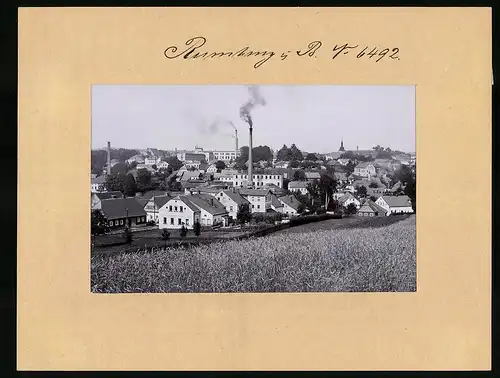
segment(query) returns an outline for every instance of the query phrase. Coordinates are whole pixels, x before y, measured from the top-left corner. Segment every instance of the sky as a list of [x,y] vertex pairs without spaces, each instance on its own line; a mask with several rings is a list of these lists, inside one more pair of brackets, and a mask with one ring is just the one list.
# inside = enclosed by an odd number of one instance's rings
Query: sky
[[[302,151],[322,153],[338,151],[342,138],[346,149],[370,149],[377,145],[407,152],[415,152],[415,86],[341,86],[319,85],[259,85],[260,94],[265,100],[265,105],[257,105],[251,113],[253,120],[253,146],[266,145],[277,151],[285,144],[289,147],[293,142]],[[180,149],[192,150],[196,145],[206,150],[216,149],[231,150],[235,148],[234,132],[230,122],[238,129],[239,147],[248,145],[248,125],[240,118],[239,109],[250,97],[248,89],[245,85],[94,85],[92,89],[92,149],[104,148],[109,140],[112,147],[137,149],[154,148],[167,150]]]

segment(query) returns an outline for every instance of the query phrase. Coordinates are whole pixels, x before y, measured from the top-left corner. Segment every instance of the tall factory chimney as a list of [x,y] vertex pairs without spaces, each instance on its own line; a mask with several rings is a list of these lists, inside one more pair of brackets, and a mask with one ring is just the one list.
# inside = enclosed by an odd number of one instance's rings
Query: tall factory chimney
[[253,173],[252,175],[253,168],[252,149],[253,144],[252,141],[252,135],[253,129],[252,125],[250,125],[249,130],[249,147],[248,158],[249,156],[248,163],[248,183],[247,185],[252,188],[253,188]]
[[111,153],[111,145],[109,141],[107,143],[107,174],[110,175],[111,175],[111,157],[110,159]]
[[238,156],[238,133],[236,128],[235,131],[235,162]]

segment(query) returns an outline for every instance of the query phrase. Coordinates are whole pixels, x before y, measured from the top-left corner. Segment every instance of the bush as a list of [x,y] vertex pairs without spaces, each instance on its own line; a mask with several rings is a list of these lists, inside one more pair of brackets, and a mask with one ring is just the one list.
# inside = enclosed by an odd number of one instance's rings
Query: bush
[[126,243],[130,244],[132,242],[133,238],[133,236],[131,230],[127,227],[126,227],[123,232],[123,238],[124,238]]
[[186,236],[187,235],[187,231],[188,231],[186,227],[183,225],[180,230],[180,235],[182,238]]
[[146,225],[149,226],[155,226],[156,224],[157,223],[153,220],[151,220],[147,222]]
[[290,226],[295,226],[309,223],[321,221],[331,219],[341,219],[343,215],[339,214],[327,214],[326,213],[322,214],[312,215],[300,217],[295,217],[291,218],[289,222]]

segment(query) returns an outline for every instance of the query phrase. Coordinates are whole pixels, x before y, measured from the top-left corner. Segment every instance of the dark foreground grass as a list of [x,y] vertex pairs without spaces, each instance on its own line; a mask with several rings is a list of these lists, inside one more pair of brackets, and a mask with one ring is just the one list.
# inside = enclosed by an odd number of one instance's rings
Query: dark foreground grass
[[416,290],[416,250],[415,217],[412,216],[400,222],[379,228],[328,230],[314,232],[276,235],[246,240],[215,243],[188,249],[170,249],[110,256],[94,256],[91,262],[91,284],[93,292],[115,293],[120,292],[317,292],[385,292],[391,291],[408,292]]

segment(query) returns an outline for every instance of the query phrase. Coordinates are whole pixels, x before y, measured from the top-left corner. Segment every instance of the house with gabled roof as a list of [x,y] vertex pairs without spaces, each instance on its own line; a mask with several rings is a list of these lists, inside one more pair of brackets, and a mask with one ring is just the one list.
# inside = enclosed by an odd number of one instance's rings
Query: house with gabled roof
[[227,190],[220,190],[215,194],[215,198],[221,203],[223,204],[228,213],[229,217],[236,221],[238,210],[240,205],[247,204],[251,207],[250,201],[249,201],[244,197],[234,188]]
[[278,199],[283,205],[282,213],[287,215],[289,216],[293,216],[298,215],[299,206],[302,204],[294,195],[286,195],[288,196],[283,196],[278,198]]
[[292,192],[298,192],[304,195],[307,195],[308,193],[307,185],[310,184],[306,181],[290,181],[288,185],[288,190]]
[[303,173],[305,173],[305,177],[307,181],[319,180],[321,179],[321,175],[320,172],[311,171],[307,171]]
[[382,196],[377,199],[376,204],[383,208],[387,211],[386,215],[408,213],[413,213],[412,203],[410,199],[406,194],[401,196]]
[[279,213],[283,213],[284,206],[282,202],[279,199],[277,195],[273,194],[271,195],[270,208],[269,207],[268,211],[274,211]]
[[165,203],[159,210],[159,225],[160,229],[166,228],[169,229],[180,229],[183,225],[189,229],[193,229],[194,224],[199,221],[202,226],[210,226],[220,224],[227,225],[228,221],[228,214],[225,208],[217,199],[210,195],[204,194],[194,194],[192,195],[183,195],[172,198]]
[[158,224],[159,218],[159,209],[167,202],[173,197],[167,194],[162,195],[154,196],[149,199],[145,199],[146,201],[144,208],[147,214],[147,222],[154,221]]
[[376,175],[376,169],[374,165],[372,163],[368,162],[360,162],[355,166],[354,170],[354,174],[358,176],[365,177],[371,177]]
[[351,193],[350,192],[346,192],[343,196],[338,199],[338,203],[345,208],[347,208],[350,204],[354,204],[358,210],[361,204],[359,200]]
[[110,229],[122,228],[127,225],[130,227],[140,226],[145,224],[147,215],[142,205],[133,197],[129,198],[114,198],[101,200],[100,210],[108,221]]
[[250,202],[250,209],[252,213],[264,213],[270,208],[271,202],[271,197],[272,193],[270,189],[252,189],[240,188],[236,190],[245,198]]
[[91,197],[91,209],[100,209],[101,207],[101,201],[106,199],[123,198],[123,193],[119,191],[113,191],[109,192],[101,192],[93,193]]
[[104,175],[100,175],[102,176],[92,177],[91,180],[91,193],[104,192],[106,191],[104,185],[106,180]]
[[357,212],[358,217],[359,216],[368,217],[381,216],[385,216],[387,212],[386,210],[369,199],[367,199],[360,207]]

